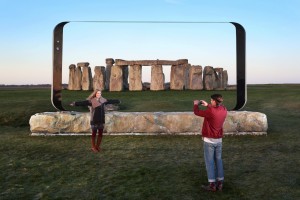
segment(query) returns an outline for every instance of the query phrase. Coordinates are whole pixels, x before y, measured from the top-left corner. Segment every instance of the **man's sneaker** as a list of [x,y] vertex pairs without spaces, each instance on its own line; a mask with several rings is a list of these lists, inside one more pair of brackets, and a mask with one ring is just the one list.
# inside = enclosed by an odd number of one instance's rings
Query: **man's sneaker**
[[222,181],[218,181],[217,184],[217,189],[218,191],[222,191],[223,189],[223,182]]
[[215,192],[216,191],[216,187],[215,183],[209,183],[209,185],[205,186],[206,185],[202,185],[202,189],[207,190],[205,191],[210,191]]

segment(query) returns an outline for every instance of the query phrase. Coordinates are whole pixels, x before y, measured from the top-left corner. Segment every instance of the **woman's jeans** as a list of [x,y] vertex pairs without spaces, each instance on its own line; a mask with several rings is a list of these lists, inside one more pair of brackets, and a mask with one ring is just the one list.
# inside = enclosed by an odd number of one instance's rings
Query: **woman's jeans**
[[222,159],[222,142],[215,144],[204,142],[204,156],[205,160],[206,168],[208,179],[209,182],[216,182],[216,178],[219,182],[220,181],[224,180],[224,175]]

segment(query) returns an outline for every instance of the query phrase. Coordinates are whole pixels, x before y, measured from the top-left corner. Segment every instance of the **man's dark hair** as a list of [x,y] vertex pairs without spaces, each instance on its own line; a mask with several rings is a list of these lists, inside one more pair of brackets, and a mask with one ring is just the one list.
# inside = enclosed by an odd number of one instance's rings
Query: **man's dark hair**
[[211,99],[215,100],[215,101],[218,106],[223,102],[223,98],[221,94],[213,94],[212,96],[211,94]]

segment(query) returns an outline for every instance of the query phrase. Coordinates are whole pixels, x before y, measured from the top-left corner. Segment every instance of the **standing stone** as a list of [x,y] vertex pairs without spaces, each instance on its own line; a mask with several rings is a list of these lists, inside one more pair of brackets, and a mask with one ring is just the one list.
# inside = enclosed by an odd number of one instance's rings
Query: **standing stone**
[[186,66],[184,80],[184,85],[186,90],[188,90],[190,87],[190,70],[191,66],[192,65],[188,64]]
[[123,89],[123,80],[122,67],[117,65],[115,65],[111,67],[111,73],[110,80],[109,91],[122,91]]
[[89,91],[87,90],[92,90],[92,77],[91,68],[89,67],[89,63],[87,62],[81,62],[83,63],[78,63],[77,65],[82,67],[82,78],[81,82],[82,90]]
[[68,86],[68,90],[74,90],[75,82],[75,70],[76,66],[73,64],[72,63],[69,67],[69,79]]
[[111,68],[115,62],[114,63],[114,59],[110,58],[107,58],[106,61],[106,68],[105,73],[106,71],[105,78],[105,89],[108,90],[109,90],[110,86],[111,69]]
[[142,66],[140,65],[132,65],[130,66],[129,75],[129,90],[132,91],[142,91]]
[[95,73],[93,79],[93,90],[101,90],[101,91],[105,89],[105,67],[103,66],[95,66],[94,71]]
[[185,70],[187,66],[187,65],[182,64],[184,65],[172,65],[171,67],[170,84],[170,89],[173,90],[184,90],[185,86],[184,84],[185,80]]
[[203,79],[204,89],[207,90],[213,90],[214,87],[213,87],[215,76],[214,72],[213,67],[209,66],[205,66],[203,74]]
[[223,82],[223,68],[214,68],[215,74],[216,74],[216,78],[215,83],[216,81],[215,87],[216,85],[215,89],[219,89],[223,90],[224,89]]
[[213,79],[212,83],[213,81],[213,89],[217,89],[218,88],[218,84],[217,79],[218,79],[216,71],[214,70],[212,78]]
[[74,85],[74,90],[80,90],[82,89],[81,84],[82,78],[82,74],[81,67],[79,66],[77,66],[75,70],[75,74]]
[[164,75],[162,67],[162,65],[154,65],[152,66],[151,67],[151,79],[150,90],[155,91],[164,90]]
[[189,71],[189,75],[190,81],[189,80],[190,86],[189,84],[189,89],[194,90],[203,90],[203,86],[202,73],[202,66],[198,65],[195,65],[191,66],[191,67]]

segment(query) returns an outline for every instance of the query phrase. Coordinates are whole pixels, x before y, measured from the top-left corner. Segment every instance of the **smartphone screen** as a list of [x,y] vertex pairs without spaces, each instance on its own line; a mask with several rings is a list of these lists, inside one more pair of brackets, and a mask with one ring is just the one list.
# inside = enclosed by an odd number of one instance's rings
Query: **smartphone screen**
[[[221,93],[226,101],[226,106],[230,109],[234,108],[239,100],[238,94],[237,53],[237,40],[236,27],[231,23],[185,22],[128,22],[116,21],[105,22],[72,22],[66,23],[63,27],[63,31],[60,42],[61,48],[54,48],[54,52],[60,50],[61,56],[61,82],[67,88],[70,81],[70,71],[72,67],[78,68],[81,64],[90,67],[91,78],[95,75],[95,66],[102,68],[102,72],[106,75],[104,83],[104,91],[109,92],[114,92],[110,85],[109,78],[113,74],[105,72],[108,68],[107,59],[113,60],[113,66],[118,65],[119,61],[125,61],[126,66],[123,65],[123,71],[125,67],[128,73],[123,73],[123,85],[120,95],[124,92],[143,91],[152,91],[151,85],[154,81],[153,63],[158,63],[160,69],[163,75],[163,87],[158,90],[170,91],[174,90],[181,91],[188,96],[209,101],[212,94],[217,93]],[[79,96],[78,89],[71,89],[66,92],[64,89],[62,97],[68,101],[64,102],[60,99],[62,107],[67,107],[71,99],[75,100],[85,95],[87,97],[94,88],[86,89],[82,88]],[[141,82],[142,86],[134,89],[130,70],[135,69],[131,66],[134,61],[140,65],[137,80]],[[182,65],[176,65],[175,62],[184,61],[184,75],[175,77],[176,70],[182,68]],[[176,79],[184,80],[178,88],[174,86]],[[59,42],[54,40],[54,45]],[[196,73],[191,72],[196,68]],[[212,78],[213,76],[213,80],[207,81]],[[158,108],[158,112],[162,108]]]

